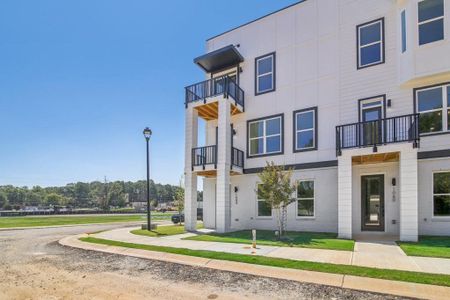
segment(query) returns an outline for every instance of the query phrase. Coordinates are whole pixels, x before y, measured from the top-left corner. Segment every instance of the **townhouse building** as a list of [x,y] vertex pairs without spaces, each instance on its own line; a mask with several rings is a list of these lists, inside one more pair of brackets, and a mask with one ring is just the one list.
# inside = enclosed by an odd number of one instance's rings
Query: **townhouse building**
[[[276,217],[272,210],[258,194],[258,174],[268,161],[294,169],[292,179],[296,186],[295,201],[288,206],[287,229],[299,231],[336,232],[341,238],[352,238],[362,235],[389,235],[404,241],[416,241],[419,235],[450,235],[450,0],[305,0],[208,39],[206,43],[206,53],[193,60],[205,73],[205,80],[185,87],[185,225],[188,230],[195,230],[198,180],[203,180],[203,215],[205,227],[221,232],[245,229],[276,229]],[[198,145],[198,122],[200,118],[206,121],[205,145]]]

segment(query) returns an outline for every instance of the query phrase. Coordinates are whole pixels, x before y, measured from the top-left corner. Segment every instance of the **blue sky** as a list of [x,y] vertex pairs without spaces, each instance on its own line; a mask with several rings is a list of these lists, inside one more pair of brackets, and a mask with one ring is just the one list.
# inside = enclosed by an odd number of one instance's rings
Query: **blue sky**
[[150,126],[154,133],[151,142],[151,176],[156,182],[177,184],[183,172],[184,150],[184,86],[204,79],[202,71],[191,62],[193,58],[204,53],[205,39],[298,1],[286,0],[168,1],[132,0],[128,1],[98,0],[39,0],[1,0],[0,5],[0,184],[29,185],[63,185],[69,182],[103,180],[104,175],[110,180],[136,180],[145,178],[145,144],[141,129]]

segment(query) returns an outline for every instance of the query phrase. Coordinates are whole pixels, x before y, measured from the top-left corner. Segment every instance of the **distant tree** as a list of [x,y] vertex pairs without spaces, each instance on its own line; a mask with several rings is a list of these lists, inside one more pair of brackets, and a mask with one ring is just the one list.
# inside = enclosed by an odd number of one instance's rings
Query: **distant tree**
[[7,196],[4,194],[6,193],[0,192],[0,208],[5,208],[8,204]]
[[279,236],[283,236],[286,226],[287,218],[286,216],[287,206],[295,200],[292,196],[296,188],[291,182],[292,170],[284,171],[284,167],[280,166],[277,166],[272,162],[266,165],[262,172],[257,175],[261,181],[256,192],[261,196],[272,209],[276,211]]
[[54,206],[62,205],[63,206],[67,204],[68,200],[67,198],[61,195],[54,193],[52,193],[46,196],[46,201],[47,205]]

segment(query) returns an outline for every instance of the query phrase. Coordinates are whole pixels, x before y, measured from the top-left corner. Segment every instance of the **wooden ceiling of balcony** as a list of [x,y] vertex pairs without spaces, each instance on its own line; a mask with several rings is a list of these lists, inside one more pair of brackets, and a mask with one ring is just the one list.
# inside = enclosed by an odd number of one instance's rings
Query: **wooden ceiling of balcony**
[[[207,178],[209,178],[218,176],[216,170],[205,170],[203,171],[199,171],[195,173],[199,176],[209,177]],[[242,173],[236,172],[232,170],[231,169],[230,174],[231,176],[238,175],[242,175]]]
[[394,162],[399,161],[399,152],[391,152],[387,153],[377,153],[368,155],[356,156],[352,157],[352,164],[355,165],[373,164],[387,162]]
[[[203,105],[197,106],[195,108],[198,112],[198,116],[202,118],[207,121],[212,120],[218,119],[218,102],[211,102],[213,103],[208,103]],[[238,109],[238,107],[233,104],[230,104],[231,108],[231,115],[235,115],[242,112]]]

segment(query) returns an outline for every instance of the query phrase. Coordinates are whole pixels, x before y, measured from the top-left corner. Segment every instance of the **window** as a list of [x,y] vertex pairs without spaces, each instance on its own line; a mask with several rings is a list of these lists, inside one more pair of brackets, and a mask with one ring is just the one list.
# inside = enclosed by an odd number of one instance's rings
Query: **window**
[[317,149],[317,108],[318,107],[300,110],[294,112],[294,152],[304,151],[309,150],[313,150]]
[[257,95],[273,91],[275,90],[275,52],[267,55],[259,57],[255,59],[255,94]]
[[403,54],[406,50],[406,12],[404,9],[401,13],[401,44],[402,52]]
[[249,157],[254,156],[267,155],[274,154],[278,154],[283,152],[283,140],[282,136],[283,120],[283,115],[276,115],[278,116],[268,117],[263,119],[253,120],[248,121],[248,135],[249,139],[248,141]]
[[297,187],[297,217],[314,217],[314,181],[299,181]]
[[257,216],[260,217],[271,217],[272,215],[272,210],[269,204],[261,197],[260,193],[260,189],[261,185],[259,184],[258,183],[257,192]]
[[450,217],[450,171],[445,172],[437,172],[433,173],[433,216],[445,216]]
[[358,69],[370,66],[379,64],[384,63],[384,18],[373,21],[357,26],[357,31],[358,61]]
[[450,84],[440,86],[436,86],[428,88],[424,88],[416,90],[416,111],[420,114],[419,131],[424,134],[444,132],[450,131]]
[[444,39],[444,0],[425,0],[418,3],[418,23],[419,45],[421,45],[433,42]]

